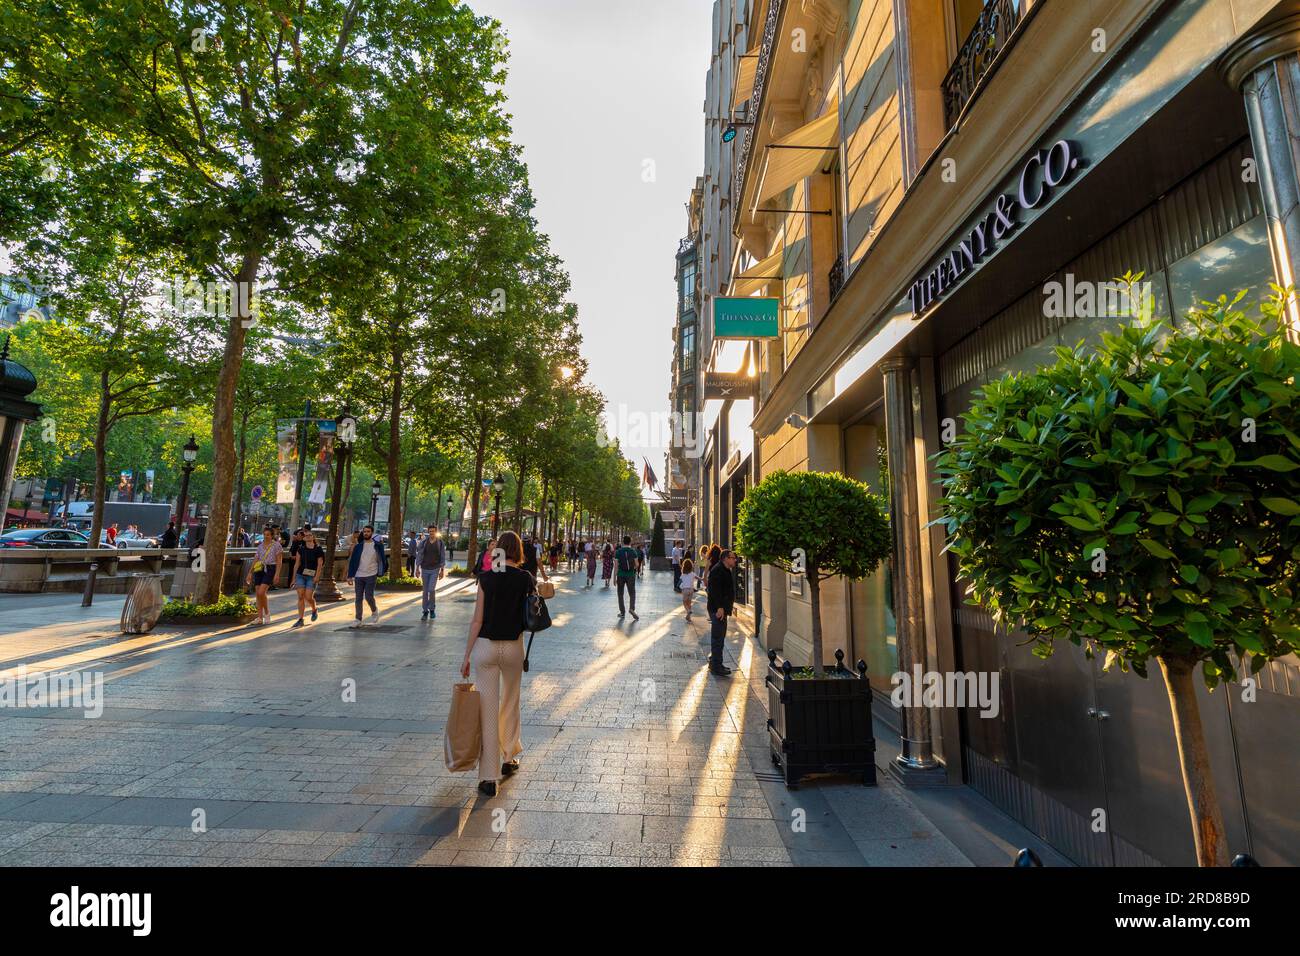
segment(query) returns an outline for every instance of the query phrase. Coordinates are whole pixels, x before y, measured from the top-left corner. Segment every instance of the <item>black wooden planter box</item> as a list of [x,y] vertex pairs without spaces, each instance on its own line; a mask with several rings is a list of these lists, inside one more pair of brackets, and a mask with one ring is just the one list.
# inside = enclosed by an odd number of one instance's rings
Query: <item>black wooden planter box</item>
[[860,775],[865,786],[876,785],[875,746],[872,726],[870,686],[866,678],[866,663],[859,660],[856,673],[843,667],[843,651],[836,651],[836,667],[826,669],[833,677],[796,679],[790,675],[794,669],[788,660],[778,663],[776,651],[769,651],[769,666],[766,676],[770,717],[768,723],[773,763],[782,769],[787,787],[796,788],[801,777],[814,773],[843,773]]

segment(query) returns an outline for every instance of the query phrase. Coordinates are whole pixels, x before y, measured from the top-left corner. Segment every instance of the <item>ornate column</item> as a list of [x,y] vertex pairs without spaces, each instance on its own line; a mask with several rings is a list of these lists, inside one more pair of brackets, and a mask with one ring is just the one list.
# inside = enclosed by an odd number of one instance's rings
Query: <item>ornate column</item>
[[[1259,183],[1266,213],[1271,248],[1278,285],[1296,286],[1300,275],[1300,3],[1288,2],[1282,6],[1280,13],[1234,43],[1221,58],[1218,69],[1226,81],[1244,97]],[[1292,340],[1300,341],[1300,309],[1294,296],[1286,303]]]
[[[882,361],[887,450],[890,475],[890,520],[894,539],[893,582],[899,670],[911,680],[926,670],[924,608],[915,455],[911,380],[914,363],[911,358],[897,357]],[[904,785],[943,785],[947,777],[934,757],[929,709],[915,703],[903,708],[903,727],[900,754],[889,770]]]

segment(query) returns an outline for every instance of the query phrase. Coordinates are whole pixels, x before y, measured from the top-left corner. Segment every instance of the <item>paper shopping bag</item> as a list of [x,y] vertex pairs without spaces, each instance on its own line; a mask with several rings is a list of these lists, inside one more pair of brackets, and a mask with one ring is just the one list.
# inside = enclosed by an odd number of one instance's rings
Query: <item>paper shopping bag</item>
[[461,772],[476,769],[481,747],[481,726],[480,695],[471,682],[454,684],[451,705],[445,732],[444,751],[445,763],[448,771]]

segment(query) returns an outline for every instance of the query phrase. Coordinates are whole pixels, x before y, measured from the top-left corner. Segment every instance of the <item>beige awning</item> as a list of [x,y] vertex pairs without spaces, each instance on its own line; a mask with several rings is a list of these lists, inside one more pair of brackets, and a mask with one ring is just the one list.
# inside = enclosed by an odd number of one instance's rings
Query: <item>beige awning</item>
[[730,287],[730,295],[734,297],[748,297],[763,289],[770,282],[783,279],[783,260],[784,250],[780,249],[775,253],[738,274],[732,281]]
[[733,90],[732,109],[736,109],[751,98],[754,89],[759,58],[757,48],[755,50],[738,58],[736,66],[735,86]]
[[760,206],[805,178],[821,170],[831,158],[839,140],[839,111],[836,105],[829,112],[767,146],[764,171],[756,199],[756,206]]

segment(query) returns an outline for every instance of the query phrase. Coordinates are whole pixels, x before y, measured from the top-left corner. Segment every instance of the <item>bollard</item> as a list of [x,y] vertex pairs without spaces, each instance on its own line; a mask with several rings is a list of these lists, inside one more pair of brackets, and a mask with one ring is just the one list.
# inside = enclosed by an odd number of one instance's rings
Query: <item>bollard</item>
[[1023,848],[1016,855],[1013,865],[1015,867],[1043,867],[1041,861],[1035,852],[1029,848]]
[[81,606],[86,607],[92,606],[94,592],[94,588],[98,566],[98,562],[92,562],[90,566],[84,591]]

